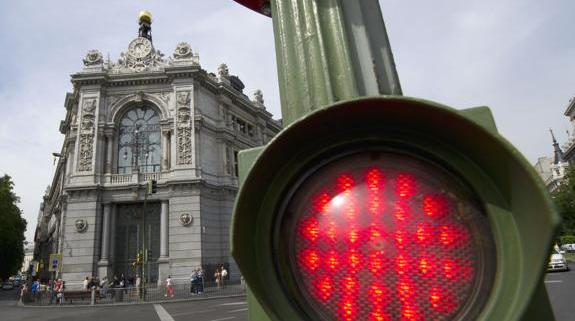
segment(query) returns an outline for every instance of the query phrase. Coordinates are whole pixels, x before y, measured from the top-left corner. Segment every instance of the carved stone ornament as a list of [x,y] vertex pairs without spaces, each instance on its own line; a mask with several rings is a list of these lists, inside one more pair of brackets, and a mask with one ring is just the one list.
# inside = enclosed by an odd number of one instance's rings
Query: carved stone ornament
[[89,50],[86,56],[83,60],[83,62],[86,67],[98,65],[102,65],[103,63],[103,57],[101,52],[97,50],[93,49],[94,50]]
[[253,94],[253,102],[260,107],[264,106],[264,100],[262,91],[258,89]]
[[229,70],[227,65],[223,63],[218,66],[218,70],[217,70],[219,78],[224,78],[229,77]]
[[190,98],[190,92],[179,92],[176,94],[177,112],[177,119],[176,123],[177,133],[177,164],[192,164],[192,148],[191,137],[192,133],[191,128],[191,121]]
[[94,98],[84,100],[83,104],[82,115],[79,138],[80,138],[79,157],[78,171],[81,172],[91,171],[92,169],[93,148],[95,128],[95,113],[97,100]]
[[77,232],[82,233],[86,231],[88,227],[88,224],[86,220],[84,219],[77,219],[75,222],[75,228]]
[[167,64],[163,57],[164,56],[159,50],[155,50],[152,43],[149,39],[142,37],[138,37],[129,44],[127,53],[122,53],[120,58],[111,71],[119,73],[126,72],[158,71],[163,69]]
[[189,59],[193,57],[193,55],[191,47],[188,43],[184,42],[180,42],[177,46],[173,54],[174,59]]
[[182,226],[187,226],[192,224],[193,222],[193,217],[188,213],[182,213],[179,217],[179,221]]

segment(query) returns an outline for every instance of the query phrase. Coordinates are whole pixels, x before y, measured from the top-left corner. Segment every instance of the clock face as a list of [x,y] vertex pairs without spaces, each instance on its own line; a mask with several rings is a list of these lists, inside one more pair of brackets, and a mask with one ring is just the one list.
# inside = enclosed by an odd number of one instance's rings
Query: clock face
[[148,39],[140,37],[132,41],[129,46],[129,54],[136,58],[143,58],[147,56],[151,51],[152,49],[152,45],[150,41]]

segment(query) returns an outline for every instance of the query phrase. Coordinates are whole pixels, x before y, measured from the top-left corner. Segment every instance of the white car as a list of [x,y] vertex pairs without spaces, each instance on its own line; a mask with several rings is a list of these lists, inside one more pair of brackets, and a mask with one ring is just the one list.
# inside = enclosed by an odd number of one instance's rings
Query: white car
[[7,281],[2,284],[2,289],[5,290],[9,290],[13,289],[13,283],[8,281]]
[[554,251],[550,258],[548,265],[547,271],[569,271],[569,267],[563,253],[555,251]]

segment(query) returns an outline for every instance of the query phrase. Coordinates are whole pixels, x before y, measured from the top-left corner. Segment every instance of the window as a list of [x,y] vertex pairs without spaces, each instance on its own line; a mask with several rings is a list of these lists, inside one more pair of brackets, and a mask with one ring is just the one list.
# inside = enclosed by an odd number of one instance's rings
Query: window
[[142,106],[140,107],[135,107],[127,111],[121,119],[118,131],[119,135],[118,144],[118,173],[125,174],[132,173],[135,166],[138,166],[139,172],[156,172],[160,171],[161,154],[161,132],[159,123],[160,119],[158,112],[150,106]]

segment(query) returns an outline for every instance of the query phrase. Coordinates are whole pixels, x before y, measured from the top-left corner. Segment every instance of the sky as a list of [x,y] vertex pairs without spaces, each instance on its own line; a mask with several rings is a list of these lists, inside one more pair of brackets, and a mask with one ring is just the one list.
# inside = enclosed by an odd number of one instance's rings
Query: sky
[[[231,74],[239,76],[246,86],[245,93],[249,95],[257,89],[262,89],[267,108],[276,119],[281,118],[272,25],[271,19],[255,13],[230,0],[110,1],[76,1],[72,0],[34,1],[28,0],[16,1],[0,0],[0,175],[9,174],[15,183],[15,192],[21,199],[20,207],[28,223],[27,240],[32,241],[42,196],[52,179],[55,168],[52,153],[61,151],[64,136],[58,132],[59,123],[65,116],[64,100],[66,92],[71,92],[70,74],[81,71],[83,58],[89,49],[97,49],[115,61],[137,35],[137,15],[140,10],[149,10],[153,16],[152,32],[155,47],[168,56],[172,54],[177,44],[183,41],[190,43],[193,51],[199,54],[201,67],[209,72],[216,72],[219,63],[227,63]],[[567,130],[573,132],[570,122],[563,114],[569,101],[575,94],[575,2],[570,0],[471,0],[463,1],[441,0],[380,0],[381,6],[404,95],[429,99],[460,109],[478,106],[490,106],[500,133],[518,148],[532,164],[539,156],[552,155],[551,140],[548,129],[552,127],[561,145],[567,140]]]

